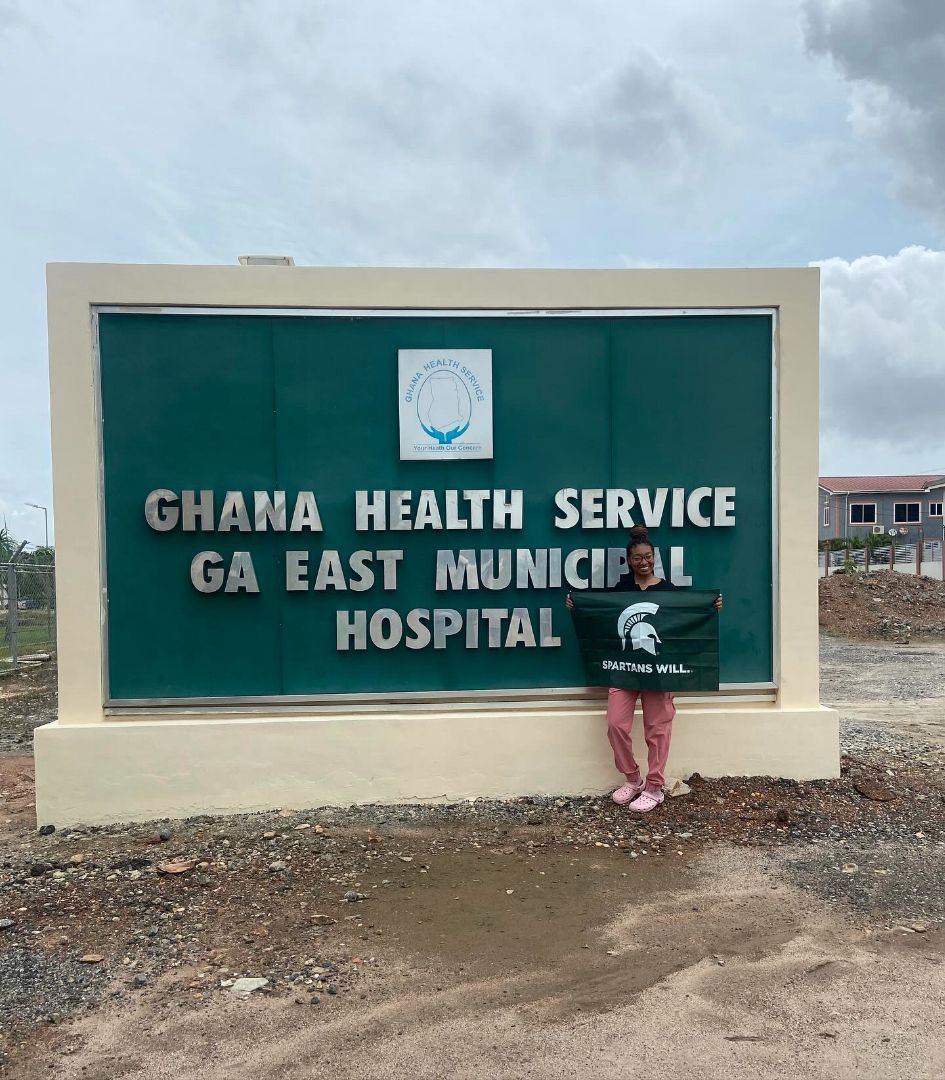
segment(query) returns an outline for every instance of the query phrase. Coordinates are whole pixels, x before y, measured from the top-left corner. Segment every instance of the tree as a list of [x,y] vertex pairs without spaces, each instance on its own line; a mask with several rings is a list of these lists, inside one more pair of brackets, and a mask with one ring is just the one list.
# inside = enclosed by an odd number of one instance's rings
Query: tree
[[21,557],[21,561],[30,565],[37,566],[52,566],[54,563],[54,547],[39,546],[30,552],[25,552]]
[[[22,565],[49,566],[54,565],[55,557],[55,550],[53,546],[36,546],[32,551],[24,549],[17,561]],[[20,544],[13,536],[5,524],[0,529],[0,563],[9,563]]]
[[9,561],[17,545],[5,525],[0,528],[0,563]]
[[[17,569],[18,590],[20,601],[33,607],[50,608],[55,606],[55,584],[52,570],[55,560],[54,547],[39,546],[30,551],[24,549],[17,560]],[[11,561],[20,544],[4,524],[0,529],[0,565]],[[0,576],[0,606],[6,607],[7,583],[5,570]]]

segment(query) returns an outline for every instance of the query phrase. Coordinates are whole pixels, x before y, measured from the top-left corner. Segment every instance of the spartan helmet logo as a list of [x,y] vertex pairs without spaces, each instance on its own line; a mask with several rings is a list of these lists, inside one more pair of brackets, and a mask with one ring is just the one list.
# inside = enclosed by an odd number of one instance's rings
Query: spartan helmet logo
[[656,646],[662,643],[654,627],[645,620],[648,615],[654,615],[659,609],[659,605],[651,602],[640,602],[623,610],[618,618],[617,627],[624,651],[629,637],[633,650],[641,649],[655,655],[657,651]]

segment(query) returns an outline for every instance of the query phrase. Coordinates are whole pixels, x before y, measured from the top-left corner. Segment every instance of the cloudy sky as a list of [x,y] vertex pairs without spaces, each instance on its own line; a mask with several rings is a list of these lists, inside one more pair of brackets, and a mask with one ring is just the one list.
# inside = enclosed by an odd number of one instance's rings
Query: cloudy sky
[[42,515],[24,502],[51,504],[43,265],[60,260],[227,263],[248,252],[291,253],[299,264],[612,267],[821,265],[823,276],[822,472],[828,473],[945,470],[945,3],[932,0],[448,0],[0,0],[0,521],[30,541],[42,541]]

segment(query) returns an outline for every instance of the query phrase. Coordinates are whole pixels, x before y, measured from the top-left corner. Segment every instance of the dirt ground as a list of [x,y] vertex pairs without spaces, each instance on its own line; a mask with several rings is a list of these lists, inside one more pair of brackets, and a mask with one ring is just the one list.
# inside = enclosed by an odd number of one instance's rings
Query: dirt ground
[[840,573],[819,579],[820,625],[826,632],[852,639],[888,639],[903,643],[924,638],[945,639],[945,581],[887,570],[866,573],[844,574]]
[[[823,639],[824,698],[841,708],[845,757],[841,779],[803,784],[759,778],[691,779],[692,790],[641,821],[602,799],[544,798],[443,807],[368,807],[36,833],[31,810],[31,761],[25,735],[55,708],[49,671],[0,687],[0,728],[13,752],[0,755],[0,1073],[25,1080],[310,1078],[606,1078],[645,1074],[669,1078],[927,1078],[945,1076],[945,928],[945,645],[856,644]],[[241,977],[265,977],[269,984],[241,998],[229,983]]]
[[21,672],[0,674],[0,753],[22,753],[31,754],[34,728],[56,719],[56,669],[54,663],[45,663],[24,668]]

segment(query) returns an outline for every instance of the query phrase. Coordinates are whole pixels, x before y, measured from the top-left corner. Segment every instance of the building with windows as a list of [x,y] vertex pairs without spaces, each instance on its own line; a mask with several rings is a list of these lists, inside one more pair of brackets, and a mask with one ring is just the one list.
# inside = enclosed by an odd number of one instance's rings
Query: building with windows
[[819,537],[821,541],[836,538],[864,537],[871,534],[889,534],[892,529],[903,542],[912,543],[922,539],[940,539],[945,525],[942,506],[945,501],[945,473],[887,476],[822,476],[819,480]]

